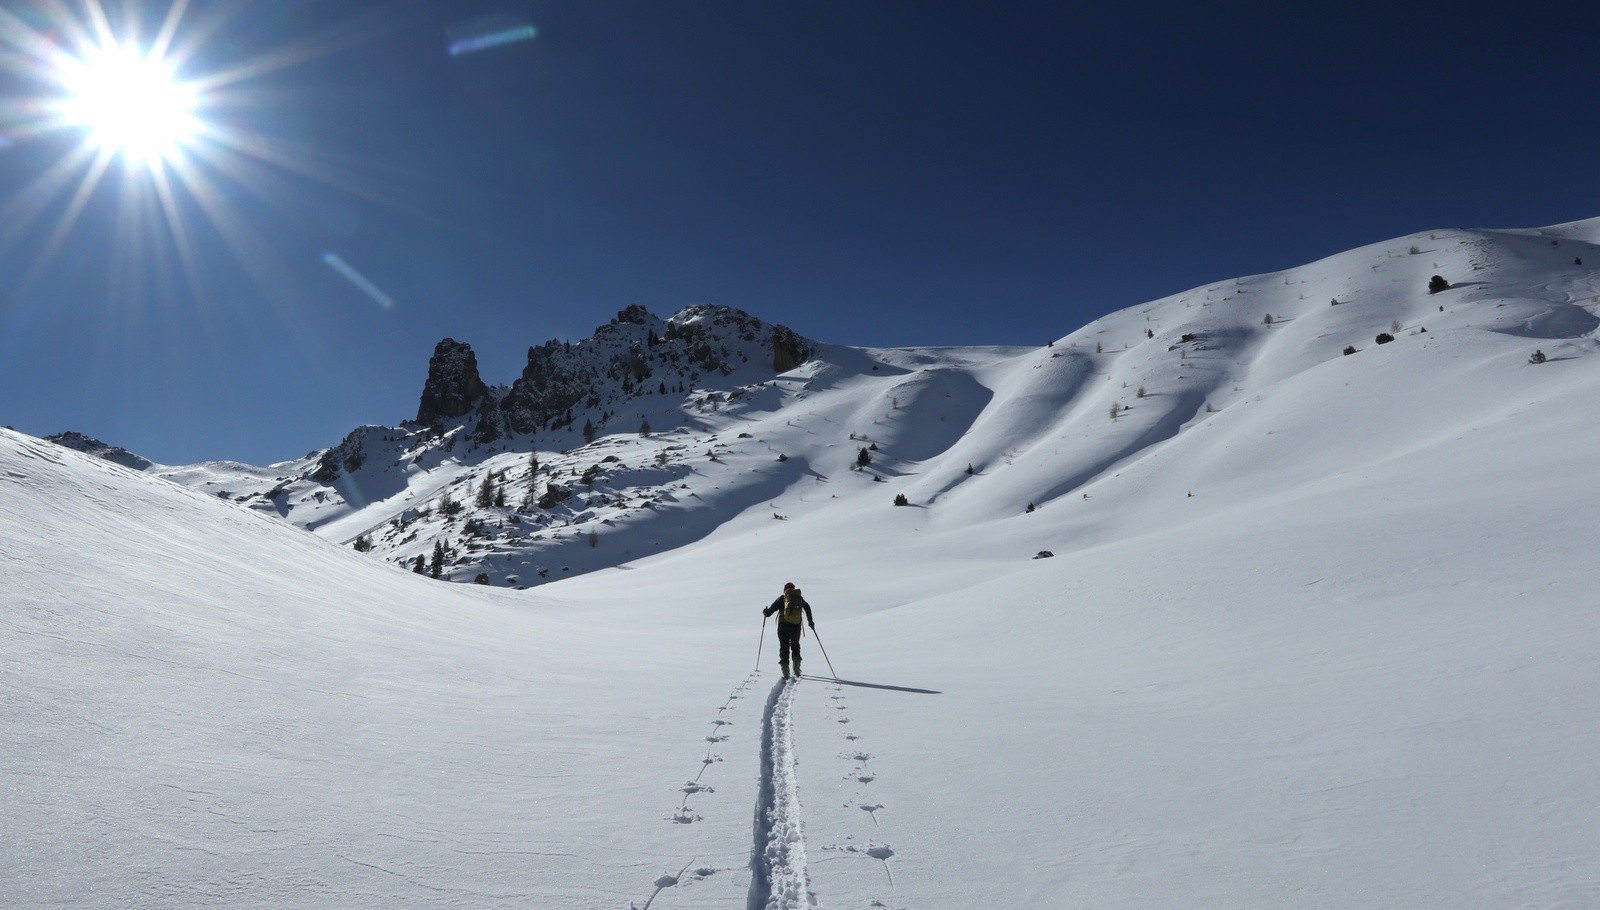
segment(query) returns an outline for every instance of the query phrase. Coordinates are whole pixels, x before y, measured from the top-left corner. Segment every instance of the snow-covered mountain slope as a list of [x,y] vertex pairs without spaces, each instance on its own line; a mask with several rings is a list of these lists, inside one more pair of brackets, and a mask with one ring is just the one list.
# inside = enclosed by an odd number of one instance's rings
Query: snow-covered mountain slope
[[[1591,350],[1595,325],[1597,221],[1531,231],[1437,231],[1365,247],[1283,272],[1228,281],[1113,313],[1041,349],[869,350],[798,340],[807,362],[773,377],[766,325],[739,311],[699,306],[664,321],[634,307],[571,351],[550,345],[572,375],[595,377],[596,390],[552,428],[477,441],[480,410],[449,421],[358,429],[337,449],[271,468],[213,465],[150,469],[160,475],[270,511],[336,542],[371,548],[371,555],[408,566],[439,559],[444,577],[526,587],[672,550],[710,534],[729,513],[790,520],[810,485],[851,472],[890,502],[897,495],[958,527],[1000,520],[1047,524],[1023,513],[1031,506],[1091,514],[1096,489],[1142,460],[1162,458],[1163,497],[1237,476],[1226,462],[1220,478],[1187,477],[1190,450],[1214,452],[1209,425],[1225,411],[1251,410],[1293,383],[1334,387],[1392,357],[1411,358],[1421,382],[1452,374],[1434,359],[1488,337],[1503,343],[1485,348],[1522,360],[1541,348],[1550,358]],[[1330,469],[1339,458],[1382,455],[1351,439],[1352,449],[1329,448],[1284,480],[1295,484]],[[1340,398],[1346,405],[1398,413],[1414,395],[1399,387],[1370,403]],[[1409,445],[1392,420],[1372,445]],[[836,521],[826,503],[813,502],[798,511],[819,522]],[[1115,524],[1125,524],[1133,501],[1117,497]],[[1074,546],[1094,543],[1076,516]],[[1433,275],[1449,276],[1453,287],[1430,294]],[[695,369],[694,350],[721,368]],[[857,458],[864,447],[873,461],[858,471]],[[590,444],[577,427],[594,426]]]
[[[524,592],[437,583],[338,546],[364,509],[329,512],[324,541],[251,510],[11,433],[0,433],[0,569],[7,583],[0,732],[10,782],[0,823],[0,903],[9,906],[644,906],[1581,907],[1600,897],[1591,836],[1600,815],[1600,697],[1591,548],[1600,520],[1597,306],[1600,221],[1535,231],[1426,233],[1117,312],[1042,349],[865,350],[827,346],[796,371],[726,389],[670,432],[605,436],[565,454],[540,450],[542,473],[600,472],[581,512],[545,523],[516,550],[485,534],[473,568],[536,558],[562,581]],[[805,640],[807,673],[836,669],[844,681],[776,685],[773,634],[757,613],[788,579],[804,587],[824,638]],[[407,489],[469,492],[498,458],[513,485],[527,452],[462,450],[419,471]],[[459,534],[471,504],[454,522],[412,516],[406,532]],[[1433,273],[1455,286],[1429,295]]]

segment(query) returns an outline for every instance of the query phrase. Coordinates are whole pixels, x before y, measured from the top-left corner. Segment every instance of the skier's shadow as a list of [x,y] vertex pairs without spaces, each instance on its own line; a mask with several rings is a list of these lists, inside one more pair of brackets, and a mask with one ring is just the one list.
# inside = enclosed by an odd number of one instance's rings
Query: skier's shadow
[[823,682],[827,682],[856,687],[892,691],[920,694],[943,694],[938,690],[898,686],[883,684],[878,684],[841,679],[835,677],[813,676],[808,675],[806,678]]

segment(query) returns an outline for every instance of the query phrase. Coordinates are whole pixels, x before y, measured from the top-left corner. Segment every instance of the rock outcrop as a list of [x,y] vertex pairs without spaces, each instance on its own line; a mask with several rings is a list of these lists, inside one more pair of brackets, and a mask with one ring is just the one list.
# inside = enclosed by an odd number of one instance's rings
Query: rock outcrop
[[476,409],[488,391],[479,374],[475,355],[468,344],[445,338],[437,344],[429,363],[428,374],[415,421],[425,424],[460,417]]

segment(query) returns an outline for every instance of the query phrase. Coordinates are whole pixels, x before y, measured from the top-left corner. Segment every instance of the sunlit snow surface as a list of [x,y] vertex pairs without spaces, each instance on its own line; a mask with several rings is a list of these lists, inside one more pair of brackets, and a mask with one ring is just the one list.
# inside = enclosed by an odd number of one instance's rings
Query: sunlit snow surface
[[[524,592],[431,582],[229,502],[0,430],[0,774],[0,907],[745,907],[757,902],[826,907],[1585,907],[1599,902],[1600,698],[1593,547],[1600,518],[1600,361],[1594,336],[1600,225],[1588,222],[1540,232],[1424,234],[1126,309],[1039,350],[829,351],[760,415],[724,415],[723,436],[751,432],[680,493],[713,528],[683,547]],[[803,585],[840,683],[814,677],[777,690],[773,632],[758,614],[787,579]],[[849,469],[856,432],[878,441],[880,483]],[[773,487],[774,451],[805,467]],[[816,638],[806,639],[806,672],[827,675]],[[1458,287],[1428,296],[1434,272]]]

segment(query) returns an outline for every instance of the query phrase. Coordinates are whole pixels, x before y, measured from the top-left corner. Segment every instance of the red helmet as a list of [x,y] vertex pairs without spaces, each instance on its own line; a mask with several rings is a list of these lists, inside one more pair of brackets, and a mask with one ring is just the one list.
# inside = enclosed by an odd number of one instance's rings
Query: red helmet
[[784,586],[784,591],[789,591],[794,590],[796,586],[791,582],[787,582]]

